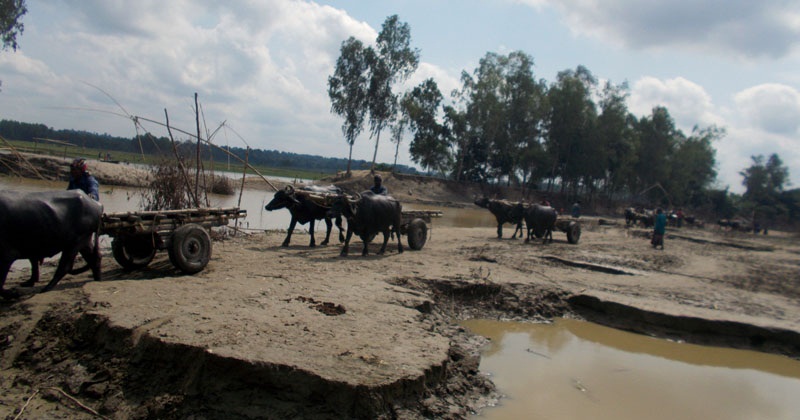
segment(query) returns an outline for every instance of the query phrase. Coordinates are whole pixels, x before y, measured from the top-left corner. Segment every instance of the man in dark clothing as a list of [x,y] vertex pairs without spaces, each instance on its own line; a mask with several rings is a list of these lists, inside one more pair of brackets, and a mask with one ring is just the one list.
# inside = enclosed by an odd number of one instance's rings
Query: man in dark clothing
[[382,185],[382,179],[380,175],[375,175],[374,178],[374,185],[369,190],[376,194],[387,195],[388,195],[388,191],[386,187]]
[[573,218],[579,218],[581,214],[581,209],[580,202],[578,199],[573,205],[571,210],[571,214]]
[[97,181],[87,170],[85,159],[81,158],[76,158],[70,165],[70,175],[67,190],[80,189],[95,200],[99,202],[99,185]]

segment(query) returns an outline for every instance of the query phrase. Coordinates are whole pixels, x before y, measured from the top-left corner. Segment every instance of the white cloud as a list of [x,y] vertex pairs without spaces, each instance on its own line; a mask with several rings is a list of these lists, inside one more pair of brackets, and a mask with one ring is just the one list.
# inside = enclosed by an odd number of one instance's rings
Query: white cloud
[[621,45],[636,48],[658,48],[670,46],[678,46],[702,52],[721,53],[731,53],[739,56],[780,58],[791,53],[800,44],[800,18],[800,3],[781,0],[703,0],[644,1],[636,0],[523,0],[519,1],[540,8],[545,3],[557,9],[564,15],[567,24],[576,35],[600,38]]
[[800,134],[800,93],[794,87],[778,84],[764,84],[752,87],[738,93],[734,97],[735,103],[742,117],[758,127],[770,133],[789,135],[795,135]]
[[715,108],[711,98],[701,86],[681,77],[666,80],[662,80],[652,77],[643,77],[633,84],[628,102],[629,109],[634,115],[641,116],[650,115],[653,108],[657,106],[663,106],[667,108],[679,128],[689,134],[694,126],[704,127],[714,125],[720,125],[722,120],[715,112]]

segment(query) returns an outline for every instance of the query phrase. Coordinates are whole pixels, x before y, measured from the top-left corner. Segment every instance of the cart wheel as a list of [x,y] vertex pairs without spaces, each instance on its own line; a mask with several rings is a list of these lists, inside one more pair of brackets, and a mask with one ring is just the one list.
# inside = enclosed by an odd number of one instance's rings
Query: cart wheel
[[426,242],[428,229],[424,220],[420,219],[414,219],[409,224],[407,230],[407,238],[409,247],[414,250],[421,250]]
[[145,267],[151,262],[155,255],[156,251],[153,240],[154,238],[150,235],[135,235],[137,236],[116,237],[112,242],[112,253],[115,259],[122,268],[126,270],[132,270]]
[[208,232],[202,227],[196,224],[189,224],[178,227],[174,232],[171,243],[168,249],[168,253],[170,260],[175,267],[188,274],[193,274],[203,270],[209,261],[211,254],[211,241]]
[[581,232],[581,228],[579,222],[572,222],[568,225],[567,234],[567,239],[570,244],[577,244],[580,238]]

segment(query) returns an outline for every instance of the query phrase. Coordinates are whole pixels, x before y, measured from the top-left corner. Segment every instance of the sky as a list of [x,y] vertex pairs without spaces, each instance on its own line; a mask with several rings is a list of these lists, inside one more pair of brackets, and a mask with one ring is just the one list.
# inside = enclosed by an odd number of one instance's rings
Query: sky
[[[741,171],[752,164],[751,156],[777,153],[790,171],[790,188],[800,188],[800,2],[792,0],[372,0],[311,1],[305,0],[35,0],[29,0],[18,51],[0,51],[0,118],[46,125],[55,129],[75,129],[130,138],[137,134],[131,115],[163,122],[166,109],[172,126],[194,133],[194,93],[198,96],[208,132],[225,123],[214,139],[215,144],[347,158],[348,148],[341,131],[342,119],[331,112],[327,89],[342,42],[352,36],[372,45],[386,18],[395,14],[411,28],[411,45],[420,51],[420,66],[405,84],[410,87],[432,77],[446,97],[459,86],[461,72],[472,73],[485,54],[522,51],[533,57],[535,77],[553,84],[558,72],[584,66],[600,80],[629,86],[628,108],[636,117],[649,116],[654,106],[666,106],[679,129],[689,136],[694,127],[724,127],[726,135],[715,143],[719,187],[743,193]],[[375,144],[366,131],[355,142],[352,158],[372,161]],[[377,161],[393,163],[395,150],[387,132],[381,136]],[[398,162],[411,165],[407,140],[401,144]],[[164,127],[145,122],[143,128],[157,136],[168,136]]]

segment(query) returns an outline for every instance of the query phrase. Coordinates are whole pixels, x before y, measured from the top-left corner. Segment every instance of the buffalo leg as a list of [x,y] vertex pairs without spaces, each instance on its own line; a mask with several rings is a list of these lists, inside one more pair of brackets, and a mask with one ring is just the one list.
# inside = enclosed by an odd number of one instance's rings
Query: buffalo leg
[[502,223],[498,221],[497,234],[498,239],[502,238]]
[[395,232],[397,237],[398,243],[398,253],[403,253],[404,250],[402,244],[400,237],[399,227],[398,226],[400,225],[396,225],[393,229],[393,232]]
[[63,251],[56,270],[52,280],[42,289],[42,292],[46,292],[53,289],[58,282],[71,270],[75,258],[78,252],[74,250],[68,251]]
[[[101,256],[99,250],[99,245],[96,239],[93,246],[85,247],[80,250],[80,254],[86,262],[87,266],[80,271],[82,272],[91,269],[94,281],[101,281]],[[75,275],[77,270],[73,270],[69,273]]]
[[349,225],[348,227],[346,237],[344,243],[340,256],[347,256],[349,251],[349,244],[353,233],[352,229]]
[[30,279],[20,284],[23,287],[31,287],[39,280],[40,274],[40,265],[43,260],[36,258],[29,259],[31,266],[31,274]]
[[377,254],[381,255],[385,254],[385,251],[390,237],[393,232],[393,230],[387,229],[383,231],[383,238],[384,240],[382,246]]
[[289,246],[291,237],[294,229],[296,225],[297,221],[293,216],[290,222],[289,229],[288,227],[287,235],[281,246],[283,247],[287,247]]
[[310,225],[309,229],[310,239],[309,247],[314,247],[316,246],[314,234],[315,221],[316,220],[312,218],[309,225]]
[[13,261],[4,261],[0,263],[0,297],[7,299],[15,299],[19,297],[18,293],[11,291],[5,290],[3,287],[7,277],[9,271]]
[[335,219],[335,223],[339,230],[339,241],[340,243],[344,242],[344,237],[342,223],[342,217],[338,215],[337,215]]
[[326,234],[325,238],[323,242],[321,242],[321,245],[328,245],[329,241],[329,239],[332,229],[332,225],[333,225],[331,220],[328,216],[324,218],[326,225]]

